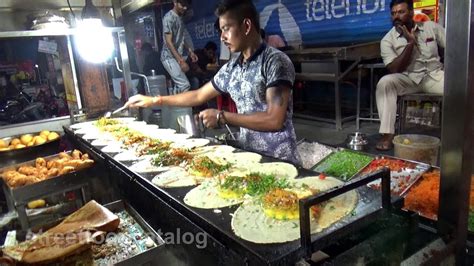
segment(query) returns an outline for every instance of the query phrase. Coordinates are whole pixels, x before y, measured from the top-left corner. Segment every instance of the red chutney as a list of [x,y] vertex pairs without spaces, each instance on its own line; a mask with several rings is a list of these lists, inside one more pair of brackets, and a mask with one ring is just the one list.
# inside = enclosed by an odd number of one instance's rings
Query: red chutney
[[407,168],[412,168],[412,169],[416,167],[416,164],[409,162],[397,159],[390,159],[382,157],[374,160],[362,171],[365,173],[369,173],[374,172],[384,167],[388,168],[392,171],[399,172]]

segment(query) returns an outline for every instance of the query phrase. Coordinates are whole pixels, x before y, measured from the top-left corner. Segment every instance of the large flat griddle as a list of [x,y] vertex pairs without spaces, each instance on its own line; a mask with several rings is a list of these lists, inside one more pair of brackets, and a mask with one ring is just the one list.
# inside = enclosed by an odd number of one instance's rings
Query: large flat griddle
[[[251,265],[257,264],[280,265],[293,264],[301,259],[305,252],[301,247],[300,240],[277,244],[257,244],[241,239],[233,233],[231,226],[231,214],[235,212],[239,205],[214,210],[199,209],[187,206],[183,201],[186,194],[194,187],[176,188],[160,188],[154,185],[151,181],[155,174],[140,174],[133,172],[128,168],[133,163],[119,162],[113,159],[114,154],[103,153],[69,129],[65,128],[66,135],[70,136],[77,144],[90,151],[95,159],[103,158],[103,162],[113,169],[118,170],[130,178],[130,182],[136,182],[161,199],[173,208],[227,248],[232,250],[240,256]],[[311,236],[313,250],[317,250],[335,242],[342,237],[376,219],[382,211],[381,193],[365,186],[360,186],[357,190],[359,198],[358,204],[352,214],[345,217],[321,232]],[[298,167],[298,178],[317,175],[318,173]],[[275,162],[280,160],[264,156],[262,162]]]

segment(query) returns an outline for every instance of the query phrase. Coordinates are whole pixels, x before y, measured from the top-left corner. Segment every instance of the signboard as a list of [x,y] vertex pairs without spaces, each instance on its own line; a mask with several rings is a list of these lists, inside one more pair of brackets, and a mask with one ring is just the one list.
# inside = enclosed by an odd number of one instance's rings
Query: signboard
[[414,8],[419,8],[431,6],[437,6],[437,0],[415,0],[413,4],[414,4]]
[[[332,46],[381,40],[392,26],[389,7],[390,0],[259,0],[254,2],[260,14],[260,24],[268,36],[277,36],[283,40],[286,46],[298,47],[303,46]],[[214,8],[209,8],[217,5],[217,0],[208,0],[204,6],[198,1],[193,1],[193,16],[186,23],[189,32],[192,37],[195,48],[202,48],[209,41],[213,41],[219,44],[219,33],[214,28],[215,21]]]
[[426,16],[426,20],[430,20],[433,21],[438,22],[439,9],[438,8],[438,0],[416,0],[418,1],[414,1],[414,6],[415,14],[419,16],[420,15]]
[[55,41],[51,41],[39,40],[38,47],[38,51],[41,52],[51,54],[57,54],[57,44]]

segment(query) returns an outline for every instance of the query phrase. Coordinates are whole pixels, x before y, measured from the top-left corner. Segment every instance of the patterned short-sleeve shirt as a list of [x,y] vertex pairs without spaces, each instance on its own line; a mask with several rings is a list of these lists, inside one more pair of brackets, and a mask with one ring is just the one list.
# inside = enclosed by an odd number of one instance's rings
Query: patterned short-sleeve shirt
[[[212,80],[212,86],[221,93],[228,93],[234,101],[240,114],[250,114],[256,112],[263,112],[267,110],[266,91],[269,87],[274,87],[279,85],[292,86],[295,78],[295,73],[294,66],[286,54],[272,47],[263,44],[246,62],[242,63],[242,55],[237,58],[232,59],[222,67]],[[301,162],[297,152],[296,141],[296,137],[292,121],[292,113],[293,107],[292,98],[290,95],[286,117],[283,128],[279,131],[275,132],[265,132],[257,131],[245,128],[240,129],[240,139],[241,144],[245,149],[257,151],[266,155],[296,163]]]

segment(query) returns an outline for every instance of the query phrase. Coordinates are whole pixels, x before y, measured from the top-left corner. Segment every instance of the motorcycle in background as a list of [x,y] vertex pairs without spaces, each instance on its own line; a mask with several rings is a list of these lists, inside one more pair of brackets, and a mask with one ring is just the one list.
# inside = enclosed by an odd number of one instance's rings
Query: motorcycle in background
[[14,98],[7,99],[4,101],[0,102],[0,125],[4,125],[20,123],[39,120],[44,119],[47,117],[44,111],[44,104],[40,102],[33,102],[31,96],[30,96],[22,91],[19,91],[18,95]]

